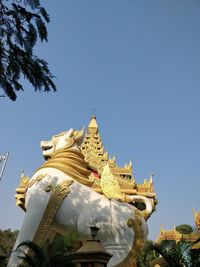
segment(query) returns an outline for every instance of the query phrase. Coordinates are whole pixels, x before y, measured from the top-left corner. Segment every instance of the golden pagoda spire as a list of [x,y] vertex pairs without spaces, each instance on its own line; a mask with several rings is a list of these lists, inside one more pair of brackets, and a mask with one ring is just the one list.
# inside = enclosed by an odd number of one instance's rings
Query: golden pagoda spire
[[89,133],[93,133],[97,134],[98,132],[98,125],[96,120],[96,116],[92,116],[91,120],[88,126],[88,133],[91,134]]
[[89,164],[89,167],[100,175],[106,162],[108,161],[108,153],[105,152],[101,138],[99,133],[98,126],[95,115],[93,115],[89,123],[88,128],[88,133],[86,133],[84,140],[80,148],[83,155],[84,155],[85,159]]

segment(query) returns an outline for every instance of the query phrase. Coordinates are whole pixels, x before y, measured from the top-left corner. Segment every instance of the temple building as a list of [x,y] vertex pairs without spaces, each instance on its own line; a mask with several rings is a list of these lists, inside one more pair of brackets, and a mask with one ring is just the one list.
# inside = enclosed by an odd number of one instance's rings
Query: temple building
[[[183,240],[189,242],[193,243],[194,242],[198,239],[200,238],[200,210],[197,212],[194,211],[194,208],[193,211],[195,224],[195,228],[194,231],[188,234],[183,234],[178,231],[175,226],[174,228],[170,230],[166,230],[161,227],[159,235],[156,240],[155,242],[158,244],[159,244],[163,241],[174,241],[178,242]],[[193,246],[193,249],[200,249],[200,242]]]
[[[193,243],[198,240],[200,239],[200,209],[197,213],[193,208],[194,219],[195,223],[195,230],[190,233],[186,234],[180,233],[174,226],[174,228],[170,230],[166,230],[162,227],[161,227],[159,235],[156,240],[155,243],[159,245],[160,244],[164,241],[175,241],[176,243],[182,241]],[[152,267],[167,267],[168,265],[164,258],[163,257],[159,257],[151,262],[150,265]],[[200,249],[200,242],[196,242],[192,247],[192,249]]]
[[[95,115],[94,117],[93,115],[88,126],[88,130],[84,138],[84,140],[81,146],[81,151],[85,158],[85,159],[89,164],[89,168],[91,171],[90,179],[94,182],[92,188],[97,192],[105,195],[108,197],[113,198],[118,195],[120,200],[127,202],[129,202],[125,200],[128,199],[128,195],[141,195],[146,197],[151,200],[152,204],[155,206],[157,203],[156,194],[154,190],[152,176],[147,180],[146,178],[142,184],[138,184],[135,182],[135,178],[132,172],[132,163],[131,161],[122,167],[118,166],[115,157],[110,158],[107,151],[105,151],[101,137],[99,131],[99,129]],[[105,185],[109,183],[112,179],[113,183],[112,188],[113,188],[112,192],[108,191]],[[143,210],[142,203],[136,203],[136,207]],[[106,170],[106,176],[111,178],[104,183],[105,177],[105,168]],[[124,198],[120,197],[120,196],[124,195]]]

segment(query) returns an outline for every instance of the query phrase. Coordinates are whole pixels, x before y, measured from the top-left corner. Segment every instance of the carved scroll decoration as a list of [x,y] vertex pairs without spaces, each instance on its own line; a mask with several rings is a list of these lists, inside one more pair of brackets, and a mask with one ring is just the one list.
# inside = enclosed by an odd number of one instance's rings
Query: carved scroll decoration
[[145,241],[145,236],[144,231],[142,228],[142,217],[143,217],[140,211],[136,209],[134,211],[135,214],[135,218],[129,218],[127,221],[127,223],[128,227],[132,228],[134,232],[134,240],[133,245],[131,250],[125,259],[120,263],[114,266],[115,267],[137,267],[137,255],[144,245]]
[[66,180],[61,184],[54,187],[53,186],[49,187],[49,186],[44,190],[47,192],[51,191],[51,195],[47,206],[42,218],[36,234],[33,241],[37,243],[42,244],[47,237],[53,221],[55,217],[57,212],[61,205],[65,197],[69,194],[70,190],[69,186],[73,183],[73,180]]

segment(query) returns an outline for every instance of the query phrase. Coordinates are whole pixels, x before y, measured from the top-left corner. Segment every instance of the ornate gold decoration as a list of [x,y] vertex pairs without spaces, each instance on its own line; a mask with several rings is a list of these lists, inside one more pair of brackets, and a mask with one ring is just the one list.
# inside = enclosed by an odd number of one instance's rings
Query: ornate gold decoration
[[143,183],[144,184],[138,184],[136,187],[139,192],[144,193],[154,193],[153,180],[153,175],[151,175],[148,181],[146,178]]
[[[60,149],[55,152],[50,159],[41,166],[37,171],[48,167],[58,169],[77,181],[83,184],[91,187],[93,183],[90,179],[89,181],[89,176],[91,172],[87,169],[88,164],[85,162],[84,157],[81,152],[77,150],[64,148],[65,149]],[[15,195],[16,201],[16,205],[21,207],[24,211],[26,211],[25,206],[25,196],[27,189],[33,185],[35,183],[43,179],[43,178],[48,174],[44,173],[37,176],[29,181],[28,177],[24,176],[24,173],[21,177],[20,184],[18,188],[16,190],[17,194]]]
[[193,212],[195,223],[198,230],[200,230],[200,210],[196,212],[195,213],[194,207],[192,210]]
[[106,164],[103,170],[101,177],[100,183],[103,194],[109,198],[114,199],[116,199],[124,202],[128,202],[128,203],[132,202],[129,196],[122,192],[120,185],[118,182],[119,180],[113,174],[110,169],[109,164]]
[[25,197],[27,189],[27,186],[29,181],[29,177],[24,175],[24,171],[23,170],[21,175],[20,182],[18,189],[17,187],[16,189],[16,193],[18,194],[15,194],[16,203],[16,207],[17,206],[21,207],[24,211],[26,211],[25,204]]
[[36,234],[33,241],[37,243],[41,244],[48,238],[48,234],[50,230],[53,221],[55,217],[57,212],[61,205],[64,198],[68,195],[70,191],[70,187],[69,187],[73,182],[73,180],[66,180],[60,185],[58,185],[54,187],[52,187],[50,199],[49,200],[45,211],[42,218]]
[[111,172],[111,171],[108,164],[106,164],[103,170],[101,177],[101,182],[100,184],[104,195],[110,198],[114,199],[118,199],[123,200],[123,194],[121,190],[117,180]]
[[141,212],[140,210],[142,217],[143,215],[143,217],[147,222],[148,218],[152,215],[146,210],[142,210]]
[[27,189],[33,185],[34,183],[39,181],[45,177],[46,175],[47,174],[42,174],[37,176],[35,179],[31,179],[27,176],[24,175],[24,171],[22,171],[22,174],[20,179],[20,183],[18,188],[16,188],[16,193],[18,194],[15,194],[16,203],[16,207],[17,206],[21,207],[26,213],[25,202],[25,200]]
[[59,170],[63,172],[67,175],[71,177],[82,184],[86,185],[91,187],[93,183],[89,179],[90,172],[87,168],[88,164],[85,162],[84,157],[80,151],[72,149],[59,149],[53,154],[51,158],[46,161],[37,171],[44,168],[54,168]]
[[120,263],[115,266],[116,267],[137,267],[137,256],[139,252],[143,247],[145,242],[145,235],[142,226],[142,216],[139,210],[135,209],[134,210],[135,216],[134,220],[133,218],[129,218],[127,221],[127,223],[128,227],[133,229],[134,233],[134,240],[133,245],[131,250],[125,259]]
[[43,178],[47,176],[47,173],[42,173],[44,174],[41,174],[37,176],[33,179],[31,179],[27,185],[27,188],[31,187],[34,183],[38,182],[43,179]]

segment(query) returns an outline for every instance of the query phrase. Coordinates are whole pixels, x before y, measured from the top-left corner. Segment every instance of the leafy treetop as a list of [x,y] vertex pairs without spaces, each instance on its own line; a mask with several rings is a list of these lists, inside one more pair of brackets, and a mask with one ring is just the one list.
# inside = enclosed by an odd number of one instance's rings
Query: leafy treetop
[[11,100],[16,101],[16,91],[24,90],[20,80],[22,76],[30,82],[36,91],[38,90],[48,92],[51,90],[56,91],[56,87],[53,81],[53,76],[48,67],[48,63],[44,60],[39,58],[34,54],[33,49],[39,39],[47,42],[47,34],[48,36],[46,25],[49,21],[49,16],[44,7],[41,7],[39,0],[10,1],[6,0],[0,0],[0,86],[4,92]]
[[183,224],[176,226],[176,230],[182,234],[189,234],[193,232],[193,230],[192,226],[191,226],[187,224]]
[[18,234],[18,230],[12,231],[9,229],[5,230],[0,230],[0,267],[3,267],[7,265],[7,263],[8,259],[13,247]]

